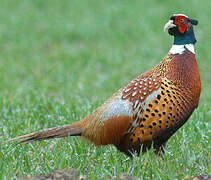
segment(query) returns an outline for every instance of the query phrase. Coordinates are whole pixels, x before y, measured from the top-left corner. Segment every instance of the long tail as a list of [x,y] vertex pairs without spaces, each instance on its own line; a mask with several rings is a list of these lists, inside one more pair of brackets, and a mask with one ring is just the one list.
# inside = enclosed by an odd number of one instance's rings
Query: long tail
[[11,142],[24,143],[28,143],[30,142],[37,141],[54,138],[60,138],[68,136],[81,136],[82,132],[83,134],[83,129],[80,125],[80,121],[77,122],[72,124],[66,125],[59,127],[47,129],[44,129],[44,130],[32,133],[17,137],[10,140]]

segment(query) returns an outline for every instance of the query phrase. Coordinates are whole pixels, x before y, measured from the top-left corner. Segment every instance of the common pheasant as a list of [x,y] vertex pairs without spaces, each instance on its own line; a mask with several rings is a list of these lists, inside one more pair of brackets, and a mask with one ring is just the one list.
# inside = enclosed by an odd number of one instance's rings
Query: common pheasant
[[182,14],[174,14],[164,26],[164,31],[167,30],[170,35],[174,36],[174,42],[170,50],[160,63],[150,70],[142,74],[112,95],[108,100],[87,117],[77,122],[59,127],[47,129],[18,137],[11,140],[21,143],[54,138],[59,138],[67,136],[80,136],[84,137],[96,145],[104,145],[113,144],[119,150],[130,156],[134,152],[140,155],[141,148],[144,153],[153,145],[156,154],[162,151],[167,141],[188,119],[198,105],[201,89],[201,85],[200,76],[195,57],[194,46],[196,41],[193,29],[193,25],[197,25],[198,21],[190,18]]

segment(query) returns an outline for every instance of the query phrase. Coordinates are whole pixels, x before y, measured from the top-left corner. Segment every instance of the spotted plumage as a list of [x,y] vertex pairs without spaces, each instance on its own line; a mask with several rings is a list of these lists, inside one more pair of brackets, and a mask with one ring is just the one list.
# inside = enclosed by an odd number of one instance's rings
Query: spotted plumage
[[18,137],[12,140],[23,142],[29,142],[37,140],[42,140],[52,138],[70,136],[80,136],[84,137],[97,145],[102,145],[113,144],[121,151],[128,155],[134,152],[139,153],[142,146],[143,153],[153,145],[156,153],[162,151],[167,141],[188,119],[194,110],[198,106],[201,88],[200,77],[195,57],[194,44],[196,41],[192,25],[197,25],[196,21],[184,15],[173,15],[163,29],[168,29],[169,34],[174,36],[174,43],[168,54],[164,57],[162,61],[152,69],[142,74],[133,80],[127,85],[119,90],[91,114],[87,117],[75,123],[51,129],[41,131]]

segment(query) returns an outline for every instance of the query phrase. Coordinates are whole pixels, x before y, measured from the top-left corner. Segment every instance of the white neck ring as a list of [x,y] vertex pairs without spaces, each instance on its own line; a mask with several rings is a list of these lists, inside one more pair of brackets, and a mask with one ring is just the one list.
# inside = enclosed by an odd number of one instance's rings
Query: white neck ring
[[194,47],[194,45],[192,44],[179,45],[175,45],[173,44],[169,52],[172,54],[183,54],[183,52],[187,49],[194,54],[195,54]]

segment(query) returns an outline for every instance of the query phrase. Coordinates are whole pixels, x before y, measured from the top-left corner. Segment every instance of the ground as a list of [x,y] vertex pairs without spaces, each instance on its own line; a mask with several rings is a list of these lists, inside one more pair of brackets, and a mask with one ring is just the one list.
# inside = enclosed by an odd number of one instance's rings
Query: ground
[[[0,145],[0,179],[15,179],[26,176],[37,176],[41,174],[45,175],[50,173],[55,169],[63,170],[69,168],[75,168],[79,174],[89,179],[97,179],[104,178],[117,179],[123,172],[139,179],[180,179],[211,173],[211,139],[210,135],[211,123],[211,54],[210,47],[211,27],[210,23],[211,15],[210,11],[211,1],[207,0],[202,1],[194,0],[186,2],[182,0],[172,1],[162,0],[158,1],[136,0],[108,0],[104,1],[90,0],[83,1],[75,0],[65,0],[61,1],[51,0],[21,0],[1,0],[0,11]],[[135,156],[132,160],[116,150],[113,146],[102,147],[98,148],[79,138],[73,137],[21,145],[17,146],[8,142],[10,138],[42,129],[70,123],[85,117],[117,90],[141,73],[153,67],[164,57],[170,48],[173,40],[168,34],[163,32],[163,27],[173,13],[184,13],[199,21],[199,25],[194,27],[197,40],[196,48],[196,56],[202,80],[202,92],[199,106],[188,121],[169,141],[165,149],[166,153],[162,157],[158,157],[150,151],[139,157]]]

